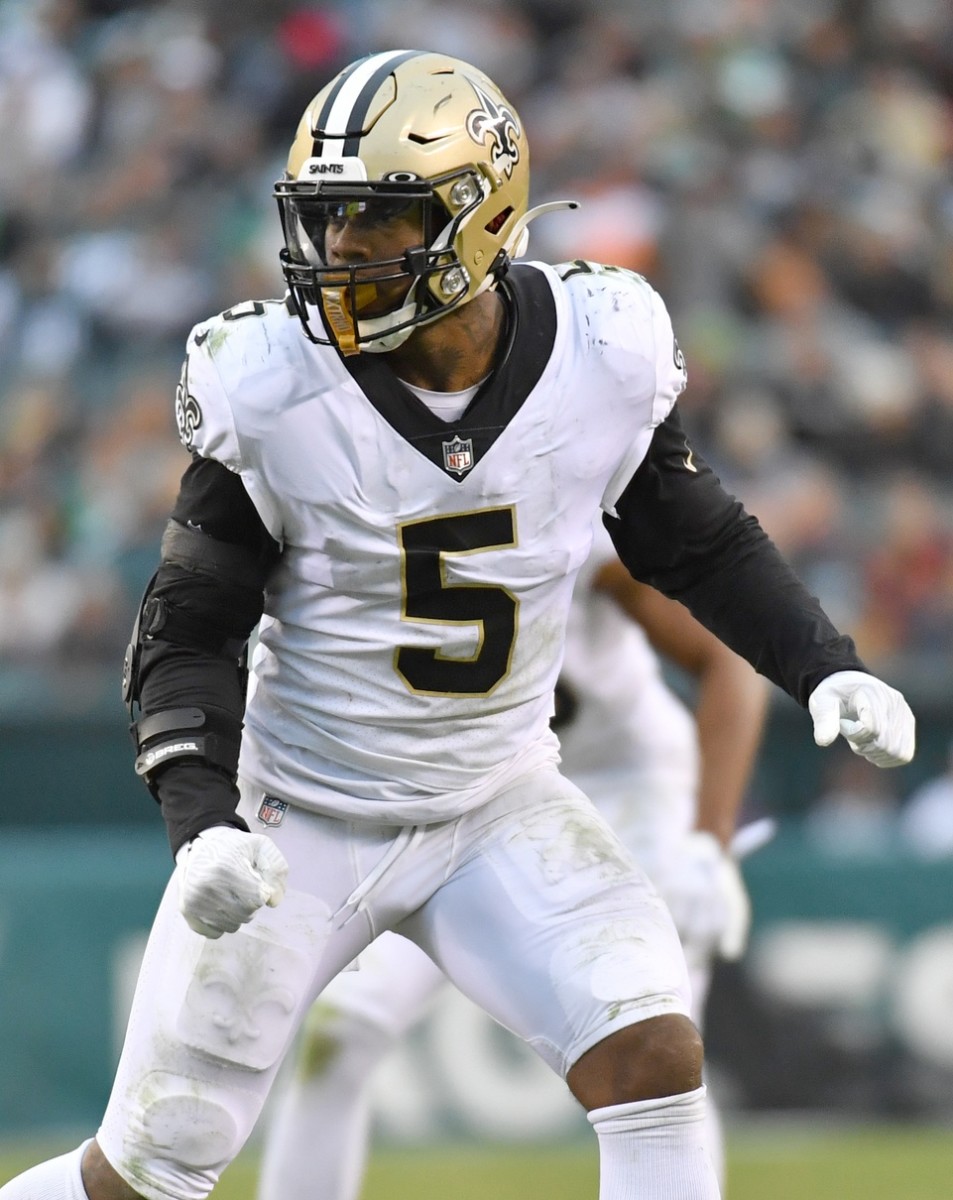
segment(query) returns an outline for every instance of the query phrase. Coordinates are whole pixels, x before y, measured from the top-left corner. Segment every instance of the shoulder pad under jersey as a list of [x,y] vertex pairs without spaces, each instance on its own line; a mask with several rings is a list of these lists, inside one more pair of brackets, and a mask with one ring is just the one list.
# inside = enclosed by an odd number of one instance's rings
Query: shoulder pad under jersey
[[246,301],[196,326],[190,334],[176,400],[176,417],[180,439],[189,451],[220,462],[238,472],[245,466],[243,444],[248,433],[260,434],[263,422],[289,405],[306,391],[320,386],[322,372],[328,373],[329,383],[343,370],[332,349],[326,354],[306,342],[299,322],[282,300]]
[[655,426],[665,419],[688,381],[685,361],[675,336],[666,306],[660,295],[642,275],[625,268],[580,259],[558,264],[555,268],[574,307],[585,312],[592,337],[651,363],[655,378],[655,398],[653,404],[652,422]]

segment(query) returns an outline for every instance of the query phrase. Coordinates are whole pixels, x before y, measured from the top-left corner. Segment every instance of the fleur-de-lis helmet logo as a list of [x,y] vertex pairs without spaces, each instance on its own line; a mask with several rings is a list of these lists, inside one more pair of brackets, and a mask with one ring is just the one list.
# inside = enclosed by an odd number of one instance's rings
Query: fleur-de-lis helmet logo
[[522,131],[515,113],[504,103],[498,102],[471,79],[470,81],[482,107],[473,110],[468,114],[466,122],[467,133],[479,145],[488,145],[492,165],[509,179],[512,175],[513,169],[520,159],[520,149],[517,140]]
[[188,373],[188,360],[186,359],[182,369],[180,380],[176,390],[175,405],[176,420],[180,439],[186,448],[192,450],[196,432],[202,424],[203,417],[200,405],[193,395],[189,392]]

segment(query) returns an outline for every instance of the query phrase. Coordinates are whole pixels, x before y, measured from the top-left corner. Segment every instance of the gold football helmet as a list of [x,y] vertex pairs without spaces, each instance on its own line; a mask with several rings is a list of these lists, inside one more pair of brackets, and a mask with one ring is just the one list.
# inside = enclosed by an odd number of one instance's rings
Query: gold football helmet
[[[286,244],[280,259],[292,302],[310,340],[338,346],[344,354],[390,350],[401,344],[416,326],[433,321],[494,285],[525,247],[527,222],[540,211],[562,205],[552,203],[528,213],[529,169],[527,144],[521,120],[493,82],[479,70],[459,60],[436,53],[406,50],[373,54],[348,66],[314,97],[302,117],[289,155],[286,176],[274,185]],[[404,215],[420,221],[421,241],[393,259],[328,266],[324,239],[330,224],[351,220],[383,225]],[[396,307],[380,316],[379,283],[406,278],[409,287]],[[363,312],[377,308],[378,315],[360,317]]]

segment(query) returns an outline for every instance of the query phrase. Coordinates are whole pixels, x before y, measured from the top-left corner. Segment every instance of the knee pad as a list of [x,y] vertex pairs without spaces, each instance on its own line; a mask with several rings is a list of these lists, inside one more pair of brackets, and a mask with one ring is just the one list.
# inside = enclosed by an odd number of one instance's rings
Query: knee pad
[[148,1159],[160,1159],[172,1169],[204,1171],[215,1168],[216,1164],[229,1162],[238,1149],[238,1124],[224,1095],[206,1081],[156,1072],[144,1081],[140,1102],[141,1138],[137,1137],[139,1154]]
[[210,1193],[227,1165],[234,1159],[243,1144],[246,1115],[239,1110],[260,1103],[256,1095],[231,1086],[226,1090],[204,1080],[156,1071],[143,1079],[135,1106],[123,1132],[121,1152],[108,1154],[112,1166],[136,1192],[152,1200],[202,1200]]

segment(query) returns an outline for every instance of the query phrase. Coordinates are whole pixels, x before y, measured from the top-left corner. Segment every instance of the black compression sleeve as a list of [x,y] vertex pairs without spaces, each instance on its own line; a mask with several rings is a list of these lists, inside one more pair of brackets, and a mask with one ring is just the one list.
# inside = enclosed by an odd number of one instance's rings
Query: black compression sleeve
[[[157,639],[143,644],[141,706],[144,713],[167,712],[186,704],[200,708],[212,717],[239,728],[244,708],[240,674],[237,665],[217,656],[205,655],[195,649],[175,646]],[[239,793],[232,775],[197,758],[172,761],[155,775],[154,792],[159,802],[173,855],[203,829],[219,824],[230,824],[247,831],[247,825],[236,813]]]
[[[240,477],[213,461],[195,458],[185,474],[172,516],[180,532],[163,540],[163,559],[149,595],[166,621],[151,632],[147,629],[142,641],[138,677],[140,709],[145,715],[194,706],[206,713],[212,725],[239,730],[244,710],[244,677],[236,656],[229,656],[227,646],[244,644],[261,615],[264,581],[279,552],[249,498]],[[156,772],[151,784],[160,804],[173,854],[202,830],[218,824],[230,824],[247,831],[247,824],[236,814],[238,792],[233,774],[197,758],[178,758]],[[217,549],[223,542],[231,549],[226,553]],[[206,538],[208,555],[202,554]]]
[[277,556],[278,546],[265,527],[240,477],[216,461],[193,456],[192,462],[183,475],[178,496],[171,515],[180,524],[199,530],[220,541],[245,547],[255,558],[264,561]]
[[236,812],[239,796],[237,786],[222,773],[200,763],[176,762],[165,768],[159,778],[161,812],[165,823],[171,852],[174,858],[180,848],[204,830],[217,825],[230,825],[249,833],[249,826]]
[[649,451],[615,507],[619,518],[603,518],[620,556],[632,575],[685,604],[696,618],[760,672],[805,706],[812,690],[825,677],[839,670],[866,670],[850,638],[840,634],[754,518],[723,487],[708,465],[692,450],[675,410],[655,432]]

